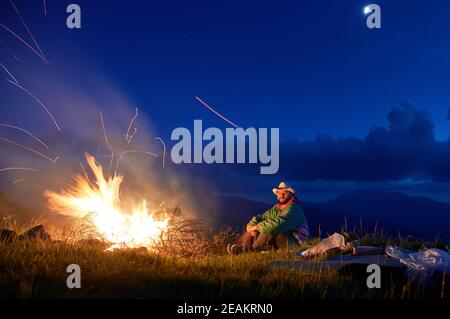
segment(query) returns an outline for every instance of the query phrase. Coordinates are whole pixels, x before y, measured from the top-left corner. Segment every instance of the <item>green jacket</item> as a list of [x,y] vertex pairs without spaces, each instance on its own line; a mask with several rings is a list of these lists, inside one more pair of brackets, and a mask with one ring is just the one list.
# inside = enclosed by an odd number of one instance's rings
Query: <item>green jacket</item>
[[307,220],[302,209],[298,203],[295,202],[280,210],[276,204],[270,209],[261,215],[254,216],[246,226],[254,226],[259,225],[260,229],[260,233],[265,234],[271,234],[287,232],[287,231],[294,230],[299,226],[307,224]]

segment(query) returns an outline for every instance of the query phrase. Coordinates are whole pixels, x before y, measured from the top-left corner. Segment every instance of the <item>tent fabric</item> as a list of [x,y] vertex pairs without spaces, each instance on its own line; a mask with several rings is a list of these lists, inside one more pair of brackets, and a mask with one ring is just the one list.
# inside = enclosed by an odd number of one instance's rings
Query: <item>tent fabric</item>
[[388,246],[385,251],[387,255],[397,259],[403,264],[407,266],[411,270],[427,272],[438,271],[448,274],[450,274],[450,254],[442,250],[434,248],[421,251],[417,252],[414,252],[396,247]]

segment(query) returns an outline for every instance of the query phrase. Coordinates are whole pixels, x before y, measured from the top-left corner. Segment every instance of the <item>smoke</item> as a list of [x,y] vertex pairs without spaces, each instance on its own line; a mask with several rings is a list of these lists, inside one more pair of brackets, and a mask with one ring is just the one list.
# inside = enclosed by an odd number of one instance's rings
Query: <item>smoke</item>
[[[2,97],[0,102],[2,123],[16,125],[32,132],[48,145],[48,149],[20,131],[5,127],[0,127],[0,137],[13,141],[18,144],[0,142],[0,168],[13,167],[31,168],[39,171],[12,170],[0,173],[0,189],[11,199],[22,206],[31,207],[35,217],[47,211],[47,202],[43,195],[46,190],[56,191],[67,188],[75,176],[86,173],[92,178],[85,161],[85,153],[93,155],[102,166],[107,177],[117,173],[124,176],[121,196],[124,202],[140,202],[144,197],[151,207],[157,207],[164,201],[167,207],[180,206],[184,214],[192,215],[203,218],[210,222],[214,219],[210,214],[202,214],[211,210],[212,204],[204,193],[205,185],[197,185],[191,174],[180,173],[179,168],[170,165],[169,137],[157,135],[152,127],[151,120],[145,110],[129,100],[121,90],[103,76],[91,65],[79,62],[74,62],[68,65],[61,61],[53,61],[51,66],[33,66],[15,70],[15,75],[21,85],[31,92],[49,109],[61,128],[59,132],[46,112],[31,96],[5,80],[0,82]],[[39,156],[36,152],[42,153],[51,159],[57,159],[54,163],[46,158]],[[164,162],[164,142],[167,148]],[[25,146],[30,149],[21,148],[17,144]],[[136,118],[136,107],[140,112]]]
[[[84,173],[82,165],[86,170],[85,153],[93,155],[102,166],[107,175],[117,173],[124,176],[121,198],[125,201],[140,201],[144,198],[155,207],[164,201],[167,207],[180,206],[184,214],[197,216],[209,222],[214,222],[214,203],[208,193],[213,192],[215,180],[187,168],[170,164],[170,136],[161,136],[153,129],[151,113],[146,113],[145,108],[152,105],[139,105],[129,96],[134,93],[126,89],[126,81],[135,80],[126,75],[119,79],[114,79],[109,72],[115,63],[104,63],[103,59],[130,58],[134,56],[122,39],[127,38],[108,30],[96,34],[118,38],[114,46],[109,42],[94,38],[98,45],[92,45],[92,25],[87,14],[86,26],[79,30],[68,30],[65,25],[67,1],[54,2],[50,15],[42,15],[42,2],[32,2],[22,5],[18,8],[35,36],[36,42],[31,39],[9,2],[0,2],[0,20],[29,43],[32,49],[2,28],[0,32],[0,60],[5,69],[0,67],[0,123],[17,126],[29,131],[47,144],[48,149],[22,132],[6,127],[0,127],[0,137],[16,143],[12,144],[0,139],[0,168],[15,167],[31,168],[38,171],[20,170],[0,171],[0,215],[29,211],[32,218],[48,211],[46,200],[43,195],[46,190],[55,191],[67,188],[75,176]],[[29,207],[29,210],[21,209],[3,210],[1,204],[3,198],[2,193],[21,206]],[[133,139],[126,134],[138,107],[139,113],[130,129]],[[166,161],[163,167],[163,146],[158,137],[167,145]],[[29,94],[4,78],[14,81],[27,90]],[[50,64],[45,63],[35,52],[40,52]],[[107,142],[100,119],[100,113],[103,119]],[[113,52],[130,52],[122,55],[108,54]],[[94,26],[100,29],[105,26],[101,23]],[[170,118],[163,124],[170,127]],[[38,43],[43,52],[33,46]],[[52,117],[46,112],[45,107],[51,112]],[[148,153],[158,154],[157,158]]]

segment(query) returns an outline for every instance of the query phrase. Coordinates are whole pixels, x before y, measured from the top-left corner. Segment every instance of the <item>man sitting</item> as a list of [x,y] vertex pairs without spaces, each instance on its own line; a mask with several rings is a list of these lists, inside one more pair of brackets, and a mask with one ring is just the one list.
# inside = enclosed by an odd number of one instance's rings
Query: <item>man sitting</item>
[[272,190],[277,197],[278,203],[261,215],[258,215],[252,218],[246,227],[246,232],[240,236],[234,244],[227,247],[230,254],[238,254],[242,252],[259,251],[264,251],[272,249],[284,249],[288,247],[289,243],[293,240],[300,244],[308,237],[309,231],[307,221],[303,211],[297,200],[294,189],[281,182],[278,187]]

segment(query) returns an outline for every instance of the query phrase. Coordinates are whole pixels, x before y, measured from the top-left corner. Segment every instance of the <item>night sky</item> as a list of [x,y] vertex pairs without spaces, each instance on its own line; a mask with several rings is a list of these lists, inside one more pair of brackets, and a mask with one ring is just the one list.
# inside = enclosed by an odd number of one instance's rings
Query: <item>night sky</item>
[[[239,126],[281,128],[280,172],[274,176],[262,176],[249,169],[231,166],[189,167],[191,173],[206,177],[216,176],[217,191],[270,201],[270,188],[284,178],[293,183],[305,199],[319,201],[329,199],[347,190],[371,189],[397,191],[450,202],[450,148],[449,144],[450,72],[450,1],[376,1],[381,7],[382,29],[368,29],[363,11],[368,1],[77,1],[82,10],[82,30],[68,30],[65,25],[67,1],[47,0],[48,15],[44,15],[41,1],[15,0],[51,63],[47,66],[34,54],[1,28],[0,37],[21,59],[21,63],[15,60],[5,46],[0,46],[0,60],[9,70],[32,86],[37,72],[64,72],[67,86],[82,88],[91,71],[109,80],[151,123],[153,132],[169,141],[172,130],[178,126],[192,128],[194,119],[202,119],[206,126],[224,128],[228,125],[196,101],[193,96],[199,96]],[[17,31],[32,44],[9,2],[4,0],[0,5],[0,21]],[[5,119],[14,118],[14,95],[7,95],[12,86],[3,81],[0,85],[0,115]],[[55,114],[63,113],[55,106]],[[8,75],[1,70],[2,79]]]

